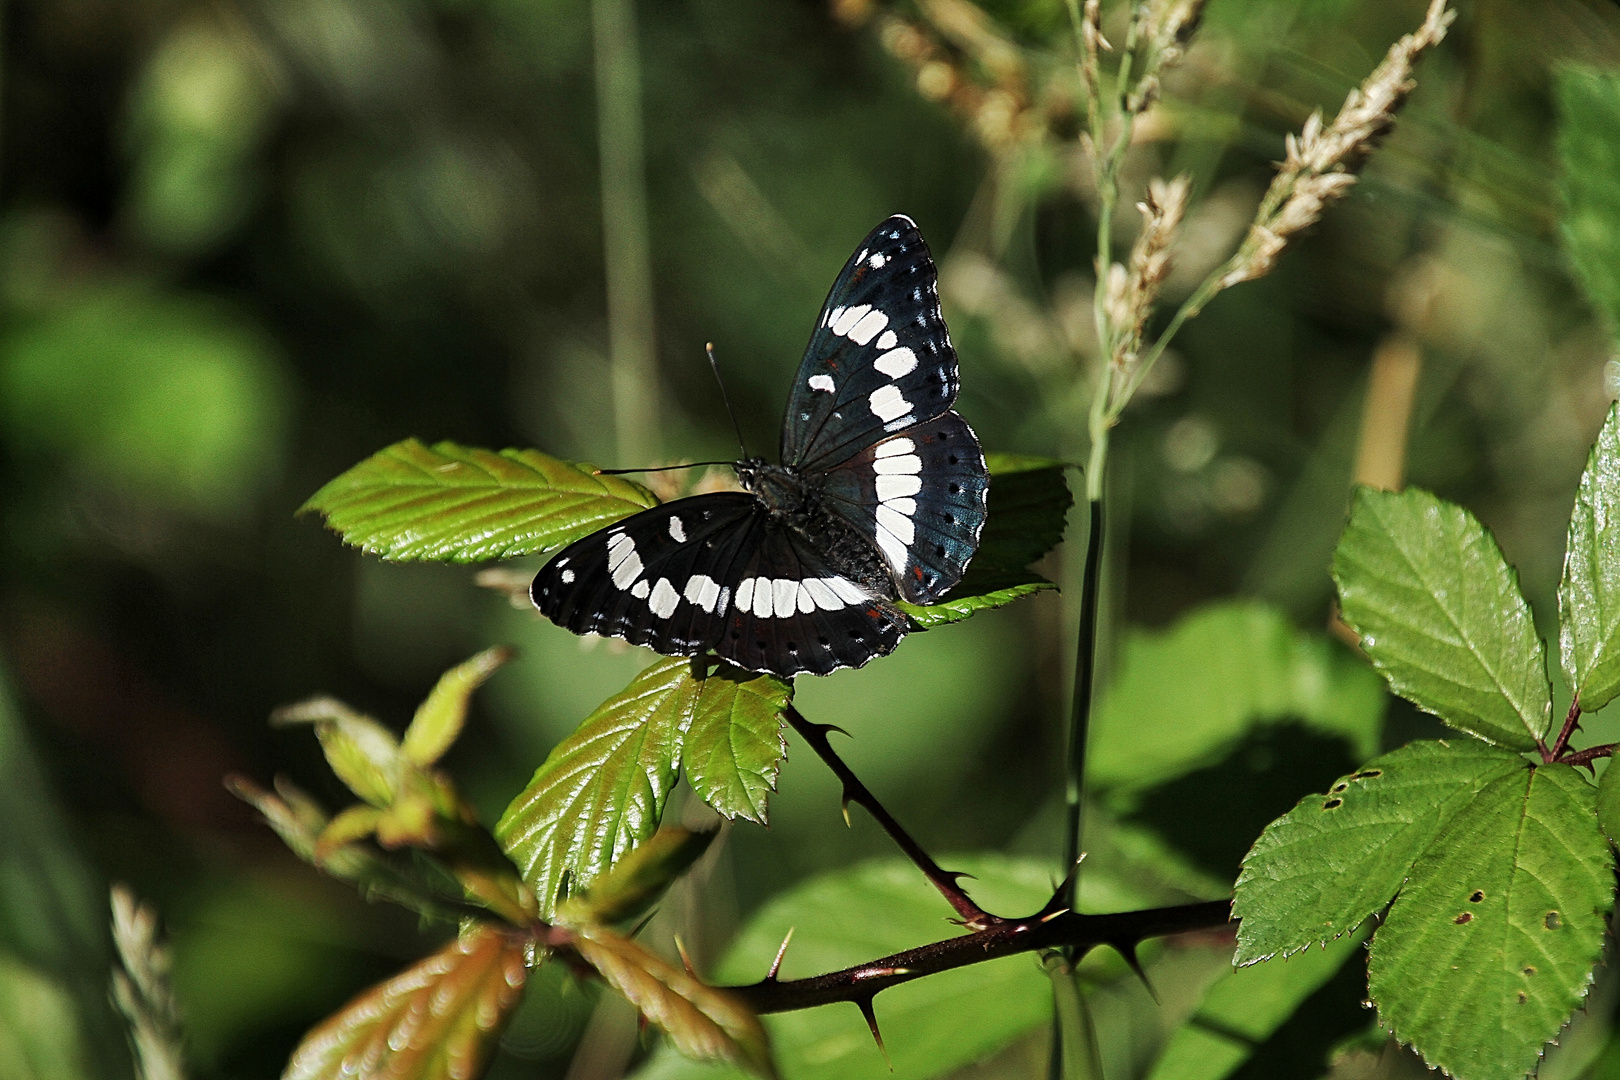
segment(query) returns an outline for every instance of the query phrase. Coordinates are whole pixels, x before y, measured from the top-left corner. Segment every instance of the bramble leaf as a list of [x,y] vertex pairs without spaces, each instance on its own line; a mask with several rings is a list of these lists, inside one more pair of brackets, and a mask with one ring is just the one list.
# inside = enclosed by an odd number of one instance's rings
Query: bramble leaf
[[1610,766],[1599,779],[1596,800],[1596,816],[1602,830],[1611,843],[1620,845],[1620,770]]
[[[1348,649],[1319,633],[1300,632],[1277,609],[1252,601],[1221,602],[1198,608],[1164,632],[1131,631],[1123,642],[1118,676],[1095,711],[1087,767],[1088,780],[1103,789],[1136,790],[1164,782],[1221,757],[1222,751],[1262,725],[1291,719],[1348,741],[1358,761],[1376,752],[1386,700],[1381,679]],[[1171,731],[1175,737],[1153,739],[1153,753],[1142,753],[1144,731]]]
[[432,560],[466,563],[533,554],[559,547],[624,517],[657,504],[657,498],[641,486],[617,476],[596,475],[588,465],[576,466],[534,450],[504,450],[499,453],[442,442],[430,447],[409,438],[375,454],[323,486],[299,510],[319,512],[344,541],[391,561]]
[[282,1080],[347,1080],[356,1076],[374,1080],[441,1080],[446,1077],[478,1077],[521,998],[527,974],[524,961],[527,938],[487,924],[478,924],[445,947],[400,974],[365,991],[307,1034],[290,1061]]
[[1399,890],[1412,865],[1434,841],[1435,836],[1488,785],[1526,768],[1520,756],[1469,740],[1416,742],[1376,759],[1335,783],[1326,794],[1306,796],[1294,809],[1268,826],[1244,859],[1232,911],[1240,920],[1235,963],[1242,965],[1295,952],[1345,935],[1388,904]]
[[1565,247],[1583,285],[1612,330],[1620,329],[1620,78],[1609,72],[1571,66],[1560,69],[1555,83],[1560,115],[1558,141],[1565,209],[1562,226]]
[[408,761],[419,766],[431,765],[444,755],[458,737],[464,724],[470,695],[514,654],[508,648],[491,648],[446,671],[417,710],[401,741],[401,752]]
[[586,887],[621,856],[656,832],[670,790],[677,781],[682,739],[701,686],[691,677],[692,659],[667,657],[642,671],[625,690],[604,702],[548,755],[522,794],[507,807],[494,833],[540,900],[540,918],[550,918],[566,873],[571,891]]
[[793,684],[773,675],[756,675],[724,664],[707,676],[683,741],[682,756],[686,775],[695,792],[726,818],[741,817],[763,825],[767,819],[767,798],[775,788],[780,766],[786,755],[782,713],[793,697]]
[[719,1062],[736,1066],[759,1077],[774,1077],[769,1040],[757,1017],[746,1006],[726,991],[711,987],[653,955],[637,943],[600,927],[583,928],[573,947],[611,985],[635,1005],[645,1019],[662,1029],[679,1052],[694,1060]]
[[1544,647],[1516,581],[1494,539],[1468,511],[1415,488],[1395,493],[1357,487],[1349,521],[1334,554],[1332,572],[1338,587],[1342,617],[1360,636],[1363,648],[1396,692],[1452,726],[1489,742],[1527,751],[1546,733],[1552,710]]
[[399,785],[402,765],[398,741],[392,732],[375,720],[330,697],[321,696],[275,710],[270,721],[277,726],[311,722],[327,759],[335,774],[359,797],[372,806],[382,808],[393,802]]
[[1563,578],[1559,590],[1561,618],[1560,644],[1563,668],[1577,693],[1582,712],[1595,712],[1620,693],[1620,561],[1614,557],[1612,532],[1620,521],[1620,407],[1613,406],[1593,448],[1575,500],[1569,527]]
[[655,903],[675,880],[703,855],[717,834],[719,829],[697,832],[677,826],[659,828],[650,839],[634,848],[584,890],[575,893],[557,906],[556,920],[567,925],[618,924],[638,917]]
[[1360,949],[1361,935],[1348,935],[1323,948],[1306,950],[1287,958],[1228,971],[1207,990],[1192,1017],[1175,1030],[1149,1075],[1149,1080],[1221,1080],[1232,1073]]
[[1488,784],[1457,814],[1415,865],[1373,942],[1368,984],[1382,1025],[1419,1051],[1428,1063],[1462,1080],[1516,1080],[1534,1069],[1543,1050],[1584,1000],[1601,952],[1614,890],[1613,857],[1593,815],[1595,790],[1571,765],[1524,766]]

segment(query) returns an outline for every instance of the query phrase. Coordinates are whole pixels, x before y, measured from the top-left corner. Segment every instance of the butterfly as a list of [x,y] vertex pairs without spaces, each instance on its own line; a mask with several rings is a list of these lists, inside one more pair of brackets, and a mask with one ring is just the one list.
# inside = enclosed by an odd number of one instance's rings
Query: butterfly
[[563,548],[539,571],[530,588],[531,600],[546,617],[575,633],[614,636],[669,656],[713,653],[746,669],[788,676],[856,667],[892,651],[915,625],[895,603],[934,604],[959,582],[975,552],[985,519],[989,479],[978,438],[953,408],[959,386],[958,363],[939,307],[936,269],[916,224],[899,214],[882,222],[858,245],[831,288],[793,383],[782,429],[779,466],[753,456],[733,464],[744,491],[699,494],[637,513]]

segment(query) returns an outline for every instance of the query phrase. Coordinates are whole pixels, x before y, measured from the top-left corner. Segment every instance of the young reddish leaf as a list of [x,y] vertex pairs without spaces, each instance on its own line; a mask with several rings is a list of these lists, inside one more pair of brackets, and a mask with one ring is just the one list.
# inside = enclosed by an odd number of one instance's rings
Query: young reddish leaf
[[662,828],[650,839],[634,848],[586,890],[576,893],[557,907],[558,922],[576,926],[590,924],[613,925],[638,917],[662,896],[666,889],[704,853],[719,831],[696,832],[676,826]]
[[460,733],[464,724],[470,695],[514,654],[508,648],[493,648],[484,651],[446,672],[419,707],[402,740],[401,750],[406,759],[417,766],[428,766],[437,761],[448,750]]
[[696,793],[726,818],[741,817],[764,825],[767,820],[767,798],[775,789],[778,772],[786,754],[783,712],[793,698],[793,683],[772,675],[757,675],[723,663],[711,671],[705,679],[683,741],[682,757],[686,775]]
[[291,1057],[282,1080],[474,1080],[481,1075],[506,1024],[521,999],[527,973],[524,960],[529,938],[489,924],[479,924],[434,954],[386,982],[364,992],[309,1033]]
[[568,543],[621,518],[658,503],[647,489],[617,476],[596,475],[590,465],[577,466],[533,450],[488,451],[442,442],[430,447],[409,438],[373,455],[322,487],[299,510],[320,512],[345,541],[386,559],[473,562],[539,553]]
[[582,930],[573,946],[580,956],[593,966],[607,982],[632,1002],[647,1020],[660,1028],[681,1053],[696,1060],[726,1062],[763,1077],[775,1077],[768,1039],[756,1015],[726,992],[706,985],[649,952],[636,943],[598,926]]

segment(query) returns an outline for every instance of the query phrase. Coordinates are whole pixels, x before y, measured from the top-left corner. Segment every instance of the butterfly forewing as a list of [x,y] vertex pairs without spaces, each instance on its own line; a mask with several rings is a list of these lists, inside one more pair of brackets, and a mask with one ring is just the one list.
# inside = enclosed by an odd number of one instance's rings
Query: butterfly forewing
[[557,554],[540,570],[531,587],[531,599],[544,615],[573,632],[618,637],[667,655],[692,655],[714,646],[722,634],[737,578],[757,550],[767,514],[752,495],[726,492],[701,495],[646,510],[574,543]]
[[782,438],[782,463],[813,471],[829,468],[884,437],[941,415],[954,403],[958,386],[958,365],[939,307],[936,270],[920,233],[909,218],[897,215],[880,224],[858,247],[837,278],[823,308],[789,396]]
[[902,598],[917,604],[932,604],[959,582],[976,549],[984,521],[989,480],[980,446],[967,422],[952,411],[941,417],[866,448],[827,474],[823,505],[873,539],[892,571]]

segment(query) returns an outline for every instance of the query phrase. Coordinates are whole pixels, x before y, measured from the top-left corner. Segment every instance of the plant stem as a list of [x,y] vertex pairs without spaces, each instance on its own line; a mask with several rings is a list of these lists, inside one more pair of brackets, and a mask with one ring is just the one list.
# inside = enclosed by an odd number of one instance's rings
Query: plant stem
[[1572,699],[1562,728],[1551,749],[1543,754],[1544,760],[1550,762],[1558,760],[1566,749],[1570,738],[1578,725],[1580,712],[1578,692]]
[[1070,948],[1078,955],[1100,944],[1128,948],[1147,938],[1232,925],[1229,900],[1220,900],[1173,907],[1104,915],[1081,915],[1073,912],[1039,913],[1023,919],[1004,920],[986,928],[826,974],[792,981],[763,980],[752,985],[727,988],[757,1013],[783,1012],[837,1002],[868,1001],[881,990],[932,974],[1001,957],[1045,949]]
[[958,913],[964,925],[972,929],[981,929],[999,924],[1002,920],[979,907],[958,884],[960,873],[943,870],[887,811],[877,799],[830,746],[826,735],[836,727],[811,723],[790,704],[783,713],[791,726],[823,760],[842,784],[847,821],[847,804],[853,802],[865,808]]
[[1600,758],[1614,756],[1617,750],[1620,750],[1620,743],[1611,743],[1592,747],[1578,752],[1569,753],[1558,759],[1558,763],[1590,767],[1590,763]]
[[1092,704],[1097,646],[1100,580],[1104,534],[1104,504],[1099,498],[1088,503],[1089,528],[1082,582],[1081,605],[1071,706],[1066,781],[1067,832],[1064,853],[1064,871],[1067,876],[1063,902],[1071,911],[1078,908],[1079,886],[1078,864],[1081,857],[1084,783],[1090,709]]

